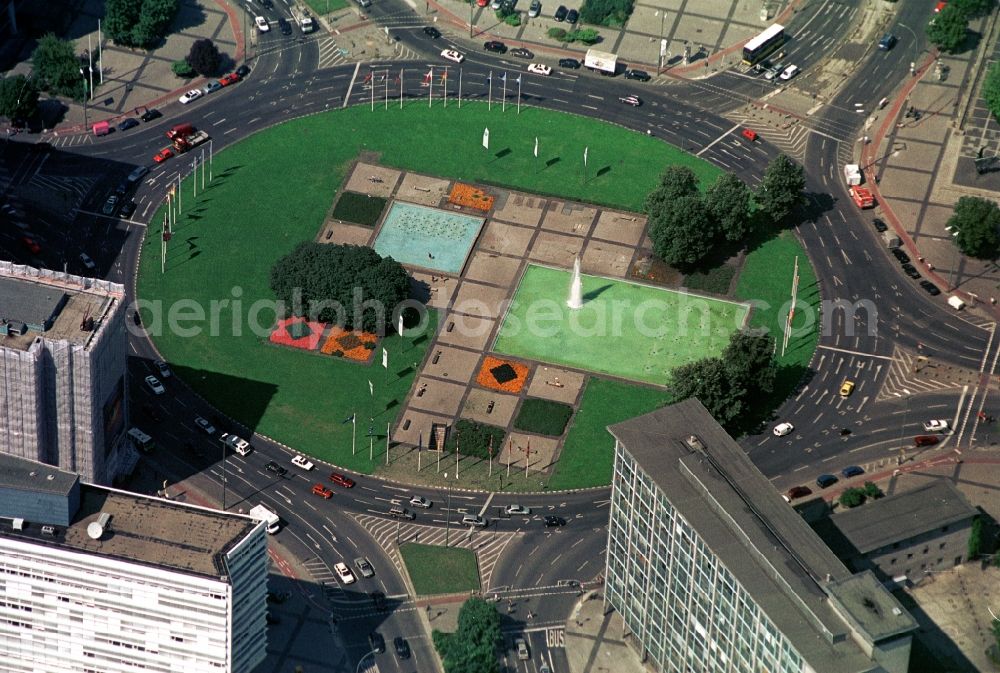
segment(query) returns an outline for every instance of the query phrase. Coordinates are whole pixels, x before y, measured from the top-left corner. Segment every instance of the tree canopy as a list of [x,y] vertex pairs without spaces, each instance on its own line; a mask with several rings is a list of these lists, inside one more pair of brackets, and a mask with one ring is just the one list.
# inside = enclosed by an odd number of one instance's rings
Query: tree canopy
[[717,232],[717,228],[700,196],[693,195],[680,197],[656,213],[650,215],[650,235],[656,254],[669,264],[681,267],[693,267],[703,260],[713,249]]
[[929,40],[942,51],[946,53],[955,53],[961,51],[966,41],[968,26],[968,17],[965,10],[954,2],[949,2],[940,12],[936,14],[926,28],[926,32]]
[[988,15],[993,9],[995,5],[995,0],[951,0],[949,4],[954,4],[957,8],[965,13],[968,18],[975,18]]
[[457,630],[451,634],[433,630],[432,637],[435,647],[441,656],[446,673],[497,673],[499,669],[496,649],[502,638],[500,627],[500,617],[494,606],[479,598],[470,598],[462,606],[459,612]]
[[994,62],[989,68],[984,80],[981,91],[981,95],[986,102],[988,108],[993,115],[995,119],[1000,120],[1000,62]]
[[129,47],[151,48],[157,46],[166,35],[179,7],[178,0],[105,0],[104,30],[116,44]]
[[611,27],[619,27],[624,25],[631,14],[634,6],[634,0],[584,0],[583,4],[580,9],[580,22],[593,25],[603,25]]
[[30,119],[36,113],[39,96],[39,91],[33,79],[20,75],[0,78],[0,117],[5,117],[10,120],[20,122]]
[[805,180],[803,168],[781,153],[769,163],[764,175],[759,189],[756,194],[756,200],[762,211],[775,222],[783,221],[803,200],[803,192],[805,185]]
[[776,373],[773,357],[774,341],[770,335],[759,332],[744,331],[733,334],[729,344],[720,357],[703,359],[674,369],[668,383],[677,400],[697,397],[717,421],[732,433],[751,410],[751,400],[765,397],[772,392]]
[[270,272],[270,286],[289,314],[306,316],[313,320],[341,325],[346,329],[357,329],[382,334],[391,326],[393,310],[408,296],[409,287],[407,271],[391,257],[382,257],[369,247],[350,245],[324,244],[308,241],[300,244],[291,252],[277,261]]
[[81,71],[81,64],[75,52],[75,44],[71,41],[62,40],[50,33],[40,39],[32,55],[32,77],[40,88],[53,94],[71,97],[75,99],[82,99],[86,93],[86,81]]
[[705,203],[711,215],[717,223],[719,231],[728,242],[737,242],[743,240],[750,232],[750,218],[752,202],[752,193],[748,186],[733,173],[724,173],[708,189],[705,196]]
[[955,240],[960,250],[968,256],[984,259],[995,259],[1000,251],[1000,209],[993,200],[972,196],[964,196],[959,198],[949,219],[947,225],[953,231],[958,231]]
[[210,76],[218,73],[222,61],[222,57],[217,47],[212,40],[206,38],[197,40],[192,45],[186,60],[194,71],[203,76]]

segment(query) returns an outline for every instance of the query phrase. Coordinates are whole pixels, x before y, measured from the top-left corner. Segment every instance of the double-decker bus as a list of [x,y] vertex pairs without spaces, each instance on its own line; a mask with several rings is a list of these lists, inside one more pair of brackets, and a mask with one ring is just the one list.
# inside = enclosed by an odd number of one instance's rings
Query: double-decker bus
[[749,66],[754,65],[765,58],[781,46],[785,42],[784,27],[778,24],[774,24],[757,36],[746,43],[743,49],[743,63]]

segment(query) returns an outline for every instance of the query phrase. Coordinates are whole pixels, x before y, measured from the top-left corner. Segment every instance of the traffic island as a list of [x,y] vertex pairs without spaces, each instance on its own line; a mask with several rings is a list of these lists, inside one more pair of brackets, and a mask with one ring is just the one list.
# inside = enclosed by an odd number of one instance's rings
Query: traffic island
[[[417,597],[423,597],[441,595],[466,594],[479,591],[481,587],[477,557],[472,550],[464,548],[445,547],[415,543],[407,543],[398,547],[414,591]],[[456,531],[456,538],[460,534]]]

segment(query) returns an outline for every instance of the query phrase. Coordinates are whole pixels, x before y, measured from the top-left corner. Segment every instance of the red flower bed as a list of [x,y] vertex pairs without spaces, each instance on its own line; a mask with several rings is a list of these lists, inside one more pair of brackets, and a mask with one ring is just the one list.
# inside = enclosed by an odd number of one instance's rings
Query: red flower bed
[[317,350],[327,324],[316,322],[308,322],[304,317],[292,317],[287,319],[279,321],[269,338],[272,343],[308,350]]

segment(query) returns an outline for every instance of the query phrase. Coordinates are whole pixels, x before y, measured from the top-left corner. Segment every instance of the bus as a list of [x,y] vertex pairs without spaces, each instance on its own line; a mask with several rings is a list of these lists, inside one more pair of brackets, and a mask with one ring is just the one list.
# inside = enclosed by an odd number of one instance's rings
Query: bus
[[757,36],[746,43],[743,50],[743,63],[749,66],[754,65],[765,58],[781,46],[785,42],[784,27],[778,24],[774,24]]

